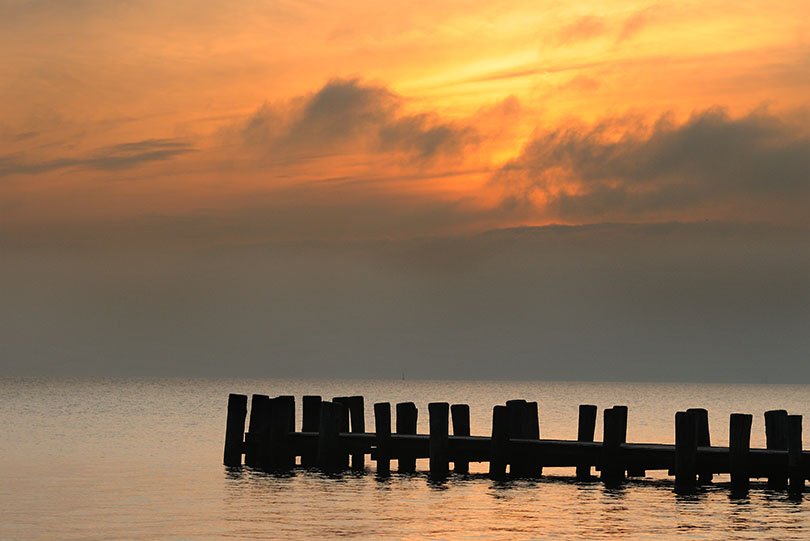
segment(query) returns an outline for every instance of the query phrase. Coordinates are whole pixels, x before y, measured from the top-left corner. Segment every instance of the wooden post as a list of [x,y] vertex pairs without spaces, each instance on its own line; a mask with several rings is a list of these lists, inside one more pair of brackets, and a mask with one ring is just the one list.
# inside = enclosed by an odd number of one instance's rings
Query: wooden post
[[[348,397],[333,397],[333,403],[340,404],[344,407],[342,408],[338,408],[339,415],[338,421],[339,433],[350,433],[350,407],[351,399]],[[341,469],[347,469],[349,466],[349,454],[341,452]]]
[[[406,402],[396,404],[396,430],[397,434],[416,434],[418,417],[418,410],[413,402]],[[400,452],[398,460],[398,472],[411,473],[415,472],[416,466],[416,458]]]
[[[788,412],[785,410],[771,410],[764,413],[766,437],[766,448],[772,450],[788,450]],[[769,489],[778,490],[783,490],[788,488],[788,464],[789,460],[785,460],[785,468],[781,471],[773,471],[768,477],[767,485]]]
[[804,489],[805,482],[802,466],[802,415],[787,415],[788,464],[789,492],[793,495],[801,495]]
[[[689,408],[686,412],[694,416],[696,424],[696,442],[698,447],[711,447],[709,423],[708,418],[708,411],[703,408]],[[697,466],[698,484],[703,485],[711,483],[713,476],[711,468],[703,467],[698,458]]]
[[[526,407],[526,412],[524,418],[525,425],[524,428],[524,437],[536,440],[540,439],[539,415],[537,402],[527,402]],[[538,478],[542,476],[543,467],[542,464],[542,457],[535,454],[531,454],[526,457],[527,475],[533,478]]]
[[[595,433],[597,410],[597,406],[593,405],[579,405],[577,441],[586,442],[593,442]],[[576,480],[583,481],[591,479],[591,465],[582,463],[576,467]]]
[[266,440],[264,436],[269,427],[270,399],[267,395],[253,394],[251,398],[251,407],[248,426],[248,433],[246,434],[245,455],[245,465],[252,467],[259,467],[261,464],[261,458],[265,453],[264,447]]
[[295,466],[296,456],[289,442],[289,434],[295,430],[295,401],[293,396],[287,395],[277,397],[271,401],[271,412],[275,409],[277,413],[274,415],[271,413],[271,431],[272,435],[271,439],[273,448],[271,467],[281,470],[291,469]]
[[[620,444],[624,444],[627,443],[628,413],[628,407],[624,405],[614,405],[613,409],[616,411],[618,425],[621,438]],[[630,473],[635,477],[643,477],[647,474],[644,470],[637,467],[633,467]],[[623,464],[620,474],[620,480],[622,481],[626,480],[626,472],[627,466]]]
[[447,477],[449,470],[449,404],[445,402],[435,402],[428,405],[430,431],[429,434],[429,475],[433,480],[442,479]]
[[241,466],[242,462],[243,445],[245,428],[245,423],[247,412],[247,396],[239,394],[229,394],[228,401],[223,465],[232,467],[237,466]]
[[345,407],[343,404],[331,402],[322,402],[320,410],[317,465],[324,471],[329,472],[338,471],[345,468],[344,454],[339,438],[340,426],[344,413]]
[[[348,399],[351,427],[351,433],[365,433],[365,424],[364,401],[363,396],[353,396]],[[363,470],[365,467],[365,454],[362,452],[356,452],[351,455],[351,468],[354,470]]]
[[750,484],[750,463],[749,458],[751,425],[752,427],[752,415],[746,414],[733,413],[730,417],[729,444],[729,460],[732,496],[737,497],[747,494]]
[[675,492],[681,494],[690,494],[696,492],[697,458],[697,416],[688,412],[677,412],[675,418],[675,441],[676,453],[675,476]]
[[377,474],[381,476],[386,476],[390,474],[390,453],[391,431],[391,410],[390,403],[374,403],[376,443]]
[[[322,399],[318,396],[309,395],[302,398],[302,432],[318,432],[320,421],[320,411]],[[314,467],[317,463],[317,447],[312,451],[302,452],[301,461],[302,466],[307,467]]]
[[607,487],[614,488],[622,483],[624,476],[624,468],[621,451],[621,446],[624,438],[623,433],[622,412],[614,407],[604,410],[604,416],[603,427],[604,431],[603,436],[603,443],[601,479]]
[[[450,408],[454,436],[470,436],[470,409],[468,404],[453,404]],[[457,450],[454,462],[454,472],[460,474],[465,474],[469,473],[469,462],[460,457]]]
[[508,454],[509,432],[509,412],[506,406],[496,405],[493,409],[491,444],[489,471],[490,478],[494,480],[504,480],[506,473],[506,467]]
[[[526,417],[527,413],[527,401],[522,399],[506,401],[506,405],[509,417],[509,439],[524,438],[527,425]],[[509,444],[509,450],[510,476],[519,478],[528,476],[528,463],[527,458],[523,452],[518,451],[516,446]]]

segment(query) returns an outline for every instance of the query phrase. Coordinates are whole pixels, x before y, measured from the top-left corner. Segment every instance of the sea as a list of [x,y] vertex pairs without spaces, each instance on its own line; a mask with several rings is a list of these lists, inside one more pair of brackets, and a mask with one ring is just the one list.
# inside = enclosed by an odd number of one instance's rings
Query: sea
[[[473,464],[471,475],[452,476],[441,484],[428,481],[426,461],[419,461],[417,474],[377,477],[373,461],[367,460],[366,471],[332,476],[300,469],[283,476],[221,465],[228,393],[295,394],[299,420],[302,394],[325,396],[364,395],[367,426],[373,426],[371,403],[413,401],[419,407],[419,432],[427,433],[427,403],[434,401],[470,404],[473,435],[489,435],[493,406],[518,397],[539,402],[541,438],[576,439],[578,405],[585,402],[602,408],[620,404],[629,406],[628,442],[674,442],[674,412],[691,407],[708,408],[713,444],[727,444],[730,412],[753,413],[752,447],[764,447],[764,411],[779,408],[810,418],[810,385],[611,383],[501,381],[208,379],[0,378],[0,539],[86,540],[231,539],[595,539],[791,540],[810,539],[810,494],[798,499],[767,489],[763,481],[755,481],[747,498],[730,497],[727,476],[716,476],[715,483],[692,496],[677,496],[666,472],[652,472],[617,489],[606,489],[600,482],[576,483],[570,468],[545,468],[543,479],[494,482],[486,478],[486,464]],[[804,446],[810,448],[810,429],[805,430]]]

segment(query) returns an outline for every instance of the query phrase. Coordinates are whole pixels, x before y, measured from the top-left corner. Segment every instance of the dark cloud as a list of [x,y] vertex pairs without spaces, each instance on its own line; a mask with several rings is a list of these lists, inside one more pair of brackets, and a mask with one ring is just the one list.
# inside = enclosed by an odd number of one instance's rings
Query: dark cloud
[[607,30],[607,26],[603,18],[595,16],[583,16],[572,23],[562,28],[557,34],[557,42],[561,44],[567,44],[589,40],[604,34]]
[[476,143],[476,132],[470,127],[442,120],[435,114],[424,113],[412,114],[404,111],[404,99],[387,88],[363,82],[357,79],[334,79],[311,96],[293,100],[287,104],[275,106],[264,105],[241,128],[241,136],[248,145],[273,157],[288,155],[296,156],[337,152],[399,152],[418,159],[427,160],[440,156],[458,155],[467,146]]
[[165,161],[194,151],[193,147],[187,142],[176,139],[149,139],[140,141],[120,144],[102,148],[86,156],[71,158],[59,158],[42,161],[26,161],[14,156],[0,156],[0,177],[5,176],[25,174],[34,174],[63,169],[117,170],[128,169],[150,162]]
[[651,127],[631,118],[607,121],[590,126],[570,126],[540,133],[525,148],[520,157],[506,165],[496,176],[496,181],[507,188],[509,203],[514,204],[540,201],[546,214],[562,219],[585,222],[612,219],[660,218],[679,213],[682,217],[693,211],[706,212],[708,216],[754,220],[795,220],[805,223],[810,195],[810,138],[806,130],[761,110],[736,119],[718,108],[695,115],[681,125],[662,117]]

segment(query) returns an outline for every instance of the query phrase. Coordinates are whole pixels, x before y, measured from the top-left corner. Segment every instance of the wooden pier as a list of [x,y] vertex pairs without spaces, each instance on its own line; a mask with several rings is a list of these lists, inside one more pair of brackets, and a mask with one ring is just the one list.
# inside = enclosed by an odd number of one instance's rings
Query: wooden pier
[[662,470],[674,476],[674,490],[682,495],[696,492],[699,486],[711,483],[715,474],[729,474],[732,495],[745,496],[752,478],[767,478],[768,488],[800,495],[810,474],[810,452],[802,451],[802,417],[779,410],[765,412],[766,449],[750,448],[752,415],[738,413],[730,414],[728,447],[711,445],[707,410],[696,408],[676,413],[674,421],[675,444],[633,443],[627,441],[628,407],[616,406],[603,410],[603,432],[601,442],[594,437],[598,407],[591,405],[580,405],[576,440],[541,439],[537,402],[515,399],[493,408],[490,436],[470,435],[470,406],[436,401],[428,405],[429,434],[417,434],[418,408],[411,402],[395,404],[396,423],[392,423],[391,403],[374,403],[374,432],[366,432],[363,396],[337,397],[327,402],[319,396],[303,396],[301,430],[296,431],[295,402],[292,396],[271,397],[257,394],[252,396],[247,433],[248,396],[231,393],[229,399],[223,464],[233,467],[244,465],[268,471],[286,471],[296,467],[315,468],[328,472],[365,469],[366,455],[376,462],[377,475],[390,475],[392,459],[397,462],[397,472],[415,473],[417,459],[429,459],[429,477],[438,481],[454,474],[468,474],[470,461],[488,463],[488,475],[494,480],[541,477],[544,467],[572,467],[578,481],[595,481],[594,471],[599,471],[599,478],[607,487],[618,487],[630,477],[644,477],[647,471]]

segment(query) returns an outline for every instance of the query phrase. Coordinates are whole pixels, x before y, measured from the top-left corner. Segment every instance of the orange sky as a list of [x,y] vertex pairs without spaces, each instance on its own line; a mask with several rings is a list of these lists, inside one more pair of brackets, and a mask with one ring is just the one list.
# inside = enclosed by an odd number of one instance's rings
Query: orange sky
[[[235,242],[300,239],[407,236],[479,230],[522,223],[697,220],[710,219],[807,225],[809,136],[806,112],[810,93],[810,5],[806,1],[764,2],[593,2],[441,1],[388,4],[363,0],[336,3],[276,1],[45,0],[0,0],[0,242],[23,245],[99,238],[125,244],[172,238]],[[735,155],[746,159],[734,168]]]

